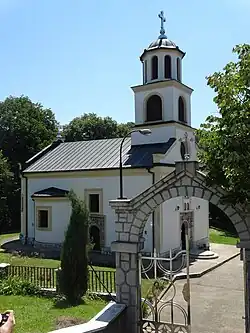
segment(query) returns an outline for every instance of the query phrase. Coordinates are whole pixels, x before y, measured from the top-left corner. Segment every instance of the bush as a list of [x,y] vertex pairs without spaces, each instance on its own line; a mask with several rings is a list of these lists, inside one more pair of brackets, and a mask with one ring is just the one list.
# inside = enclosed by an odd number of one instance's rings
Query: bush
[[26,280],[22,280],[21,278],[15,277],[8,277],[8,278],[0,280],[0,295],[13,295],[30,296],[34,296],[40,295],[40,291],[39,287],[38,287],[32,283]]
[[88,288],[88,258],[89,224],[89,213],[84,202],[77,197],[73,191],[70,191],[69,196],[72,207],[72,211],[69,225],[66,233],[61,255],[61,270],[59,276],[59,290],[66,298],[71,305],[79,304],[82,297],[86,292]]

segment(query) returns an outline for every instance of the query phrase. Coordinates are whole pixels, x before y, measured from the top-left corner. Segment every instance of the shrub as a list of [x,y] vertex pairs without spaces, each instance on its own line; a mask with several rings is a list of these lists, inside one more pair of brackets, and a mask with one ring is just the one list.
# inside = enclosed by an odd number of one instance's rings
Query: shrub
[[81,298],[86,292],[88,288],[88,251],[89,229],[89,213],[84,202],[77,197],[73,191],[70,191],[69,196],[70,202],[71,200],[72,211],[68,228],[66,232],[65,239],[62,247],[61,258],[61,270],[59,276],[59,290],[66,298],[71,305],[75,305],[80,303]]
[[32,283],[26,280],[22,280],[21,278],[15,277],[8,277],[8,278],[0,280],[0,295],[14,295],[29,296],[40,295],[40,291],[39,287],[38,287]]

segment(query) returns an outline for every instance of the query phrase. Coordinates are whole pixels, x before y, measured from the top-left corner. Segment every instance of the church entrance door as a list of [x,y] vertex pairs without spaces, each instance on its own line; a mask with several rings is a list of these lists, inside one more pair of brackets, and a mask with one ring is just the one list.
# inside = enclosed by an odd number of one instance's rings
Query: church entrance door
[[100,249],[100,231],[98,227],[96,226],[91,226],[90,229],[90,240],[93,245],[93,250],[96,251],[100,251],[101,247]]

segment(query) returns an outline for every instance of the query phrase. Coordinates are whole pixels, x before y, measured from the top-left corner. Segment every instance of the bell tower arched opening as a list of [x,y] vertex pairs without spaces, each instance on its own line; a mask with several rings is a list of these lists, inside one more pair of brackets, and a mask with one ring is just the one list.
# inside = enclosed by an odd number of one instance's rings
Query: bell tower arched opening
[[146,122],[155,121],[161,121],[162,119],[162,100],[160,96],[156,95],[153,95],[149,97],[146,103]]
[[157,56],[153,56],[151,62],[151,79],[153,80],[158,79],[158,58]]

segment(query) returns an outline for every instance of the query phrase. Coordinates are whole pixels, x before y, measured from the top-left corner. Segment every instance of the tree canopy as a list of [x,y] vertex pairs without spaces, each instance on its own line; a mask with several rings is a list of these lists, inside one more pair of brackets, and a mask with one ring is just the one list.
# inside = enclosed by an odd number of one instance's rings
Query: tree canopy
[[[17,229],[20,227],[20,181],[19,174],[20,164],[22,165],[30,158],[52,142],[56,135],[57,131],[57,122],[54,115],[50,109],[46,109],[39,103],[33,103],[27,96],[16,97],[10,96],[0,103],[0,148],[2,151],[4,159],[1,162],[1,155],[0,158],[0,163],[3,163],[6,167],[6,170],[10,170],[13,175],[11,186],[6,194],[9,203],[8,207],[10,220],[12,221],[12,228]],[[6,177],[4,170],[5,168],[0,166],[0,172],[4,172],[0,176]]]
[[110,117],[105,117],[103,118],[98,116],[94,113],[86,113],[79,117],[74,118],[69,124],[64,127],[64,135],[66,141],[80,141],[84,140],[107,139],[119,137],[122,137],[127,134],[129,130],[135,125],[131,122],[124,124],[119,124],[114,120]]
[[218,116],[209,116],[206,121],[197,132],[200,160],[208,177],[208,184],[220,184],[229,194],[223,199],[234,204],[239,203],[248,204],[250,200],[250,98],[250,45],[245,44],[236,46],[233,51],[237,56],[237,61],[228,63],[221,72],[216,72],[212,75],[208,76],[207,81],[208,85],[213,88],[216,94],[214,100],[218,108]]
[[46,109],[39,103],[33,103],[27,96],[15,97],[10,96],[0,103],[0,144],[4,154],[9,160],[14,169],[18,163],[22,164],[31,157],[53,141],[57,132],[57,122],[54,115],[50,109]]

